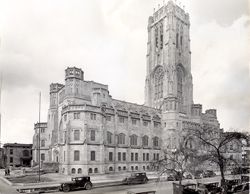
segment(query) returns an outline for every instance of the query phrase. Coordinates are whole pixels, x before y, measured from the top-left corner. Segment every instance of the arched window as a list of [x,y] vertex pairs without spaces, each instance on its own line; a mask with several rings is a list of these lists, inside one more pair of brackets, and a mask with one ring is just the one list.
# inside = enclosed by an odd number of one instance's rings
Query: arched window
[[135,145],[136,147],[137,143],[137,136],[135,134],[131,136],[130,139],[130,145]]
[[125,144],[125,134],[121,133],[118,135],[118,144]]
[[92,168],[89,168],[88,173],[93,173],[93,172]]
[[134,166],[131,166],[131,171],[134,171]]
[[123,170],[126,170],[126,166],[125,167],[124,165]]
[[24,157],[28,157],[29,155],[29,151],[27,150],[23,150],[23,155]]
[[158,67],[155,72],[154,76],[155,88],[155,99],[158,99],[163,97],[163,79],[164,75],[162,67]]
[[153,145],[154,147],[158,147],[159,145],[159,138],[158,137],[154,137],[153,140]]
[[98,173],[98,168],[95,168],[94,171],[94,173]]
[[180,66],[178,66],[177,69],[177,97],[179,101],[180,106],[179,106],[180,108],[183,104],[183,86],[184,72],[182,67]]
[[138,170],[138,166],[135,166],[135,170]]
[[81,174],[82,173],[82,169],[80,168],[78,168],[78,174]]
[[109,171],[113,171],[113,167],[109,167]]
[[112,138],[113,134],[112,133],[108,131],[107,134],[107,140],[108,144],[112,144]]
[[147,137],[146,135],[142,137],[142,145],[144,146],[148,146],[148,135]]
[[119,165],[118,170],[119,171],[121,171],[121,167]]
[[74,168],[72,168],[71,173],[74,174],[76,173],[76,169]]
[[41,147],[45,147],[45,140],[41,140]]

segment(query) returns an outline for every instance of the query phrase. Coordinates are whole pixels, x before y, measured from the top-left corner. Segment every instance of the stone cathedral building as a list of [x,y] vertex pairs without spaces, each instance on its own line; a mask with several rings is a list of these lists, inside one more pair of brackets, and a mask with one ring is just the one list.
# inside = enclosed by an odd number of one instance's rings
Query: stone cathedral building
[[173,149],[179,144],[180,132],[187,128],[199,128],[202,124],[219,131],[219,125],[215,109],[210,109],[203,112],[201,104],[193,104],[193,87],[191,69],[190,37],[189,32],[190,26],[189,15],[177,5],[170,1],[155,12],[148,20],[147,67],[145,86],[145,105],[140,105],[115,99],[111,96],[107,85],[84,79],[84,72],[78,67],[68,67],[65,71],[65,84],[54,83],[50,84],[50,106],[48,112],[47,123],[35,123],[35,132],[33,142],[33,161],[38,163],[38,130],[41,130],[40,143],[40,157],[43,162],[58,162],[60,173],[73,174],[108,173],[130,171],[145,171],[150,170],[150,162],[159,159],[162,155],[162,149]]

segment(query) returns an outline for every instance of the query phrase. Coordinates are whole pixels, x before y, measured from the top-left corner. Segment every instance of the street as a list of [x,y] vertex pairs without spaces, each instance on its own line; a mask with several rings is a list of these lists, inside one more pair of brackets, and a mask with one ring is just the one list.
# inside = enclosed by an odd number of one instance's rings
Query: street
[[[113,186],[111,187],[95,188],[91,190],[85,190],[73,191],[70,193],[75,194],[127,194],[127,190],[137,188],[146,188],[151,189],[157,191],[157,194],[172,194],[172,182],[150,182],[147,184],[128,185]],[[55,192],[55,194],[62,194],[65,192]]]

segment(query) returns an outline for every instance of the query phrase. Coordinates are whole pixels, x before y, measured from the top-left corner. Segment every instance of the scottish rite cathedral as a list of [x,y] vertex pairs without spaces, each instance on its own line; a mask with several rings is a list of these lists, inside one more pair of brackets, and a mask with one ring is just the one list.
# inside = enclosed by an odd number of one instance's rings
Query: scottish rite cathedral
[[[68,67],[65,71],[65,84],[54,83],[50,84],[50,106],[48,112],[47,123],[35,123],[35,132],[33,142],[33,162],[38,162],[38,147],[40,143],[40,159],[44,162],[59,162],[59,172],[66,174],[83,174],[134,171],[150,171],[150,162],[161,158],[164,149],[174,149],[178,144],[181,132],[187,128],[197,128],[206,125],[215,130],[220,130],[215,109],[210,109],[203,112],[201,104],[193,104],[193,89],[191,69],[191,58],[189,30],[190,26],[189,15],[177,5],[170,1],[155,12],[148,20],[147,65],[145,84],[145,101],[144,105],[117,100],[112,98],[107,85],[84,79],[84,72],[78,67]],[[39,128],[41,133],[39,143],[38,134]]]

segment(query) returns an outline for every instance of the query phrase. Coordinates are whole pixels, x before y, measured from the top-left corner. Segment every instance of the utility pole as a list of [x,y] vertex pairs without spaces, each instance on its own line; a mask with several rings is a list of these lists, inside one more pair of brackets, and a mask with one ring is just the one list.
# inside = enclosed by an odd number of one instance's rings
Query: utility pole
[[41,104],[41,92],[39,92],[39,114],[38,129],[38,157],[39,167],[38,174],[39,178],[38,176],[39,179],[38,179],[40,183],[40,170],[41,166],[40,155],[40,118]]

